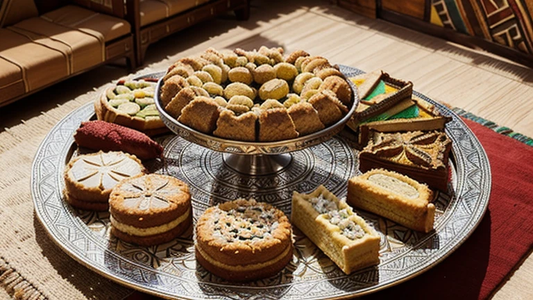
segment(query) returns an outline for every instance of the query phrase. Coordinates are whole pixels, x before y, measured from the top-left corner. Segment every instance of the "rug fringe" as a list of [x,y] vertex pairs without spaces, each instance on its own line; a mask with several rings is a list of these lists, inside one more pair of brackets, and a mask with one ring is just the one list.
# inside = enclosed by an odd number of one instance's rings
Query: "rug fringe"
[[43,300],[47,299],[39,290],[25,279],[14,269],[10,267],[3,257],[0,257],[0,284],[14,299],[21,300]]

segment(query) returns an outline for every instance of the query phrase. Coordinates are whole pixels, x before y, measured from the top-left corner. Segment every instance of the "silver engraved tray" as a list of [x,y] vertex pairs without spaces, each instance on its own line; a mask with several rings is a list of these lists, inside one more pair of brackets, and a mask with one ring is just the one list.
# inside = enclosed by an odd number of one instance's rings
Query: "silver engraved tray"
[[[50,131],[41,144],[35,156],[32,168],[31,188],[36,214],[51,237],[66,253],[83,265],[108,278],[134,289],[166,298],[207,299],[317,299],[346,298],[371,293],[412,278],[441,262],[464,242],[476,228],[485,213],[489,200],[491,177],[488,159],[479,141],[458,116],[446,107],[414,91],[417,96],[433,104],[445,115],[452,117],[445,130],[453,142],[450,164],[452,174],[448,192],[437,194],[435,203],[437,210],[434,231],[426,234],[407,229],[388,220],[360,210],[355,210],[381,234],[380,264],[346,275],[295,227],[294,232],[295,247],[292,261],[278,274],[269,278],[245,284],[230,283],[212,275],[196,263],[192,230],[171,242],[159,246],[141,247],[123,242],[110,235],[109,214],[72,209],[63,199],[63,174],[66,164],[78,152],[72,136],[81,123],[94,117],[93,103],[88,103],[65,117]],[[348,140],[336,136],[315,145],[292,152],[292,161],[280,171],[266,175],[245,175],[227,166],[222,153],[206,148],[169,133],[156,139],[164,146],[164,159],[151,161],[147,166],[153,172],[169,174],[190,184],[193,203],[194,223],[207,207],[240,197],[251,198],[270,203],[290,215],[292,191],[308,193],[321,184],[340,197],[346,196],[348,179],[359,173],[357,151],[351,148]],[[362,72],[351,67],[354,73]]]

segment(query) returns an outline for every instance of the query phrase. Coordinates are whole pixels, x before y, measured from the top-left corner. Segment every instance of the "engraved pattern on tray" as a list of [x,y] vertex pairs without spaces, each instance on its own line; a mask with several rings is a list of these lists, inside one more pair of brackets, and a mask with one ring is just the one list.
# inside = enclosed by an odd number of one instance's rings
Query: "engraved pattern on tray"
[[[357,211],[381,233],[381,263],[347,276],[295,228],[295,249],[292,261],[280,274],[267,279],[245,284],[227,283],[211,275],[196,264],[191,231],[182,237],[164,245],[149,247],[138,247],[118,240],[109,234],[109,213],[97,213],[72,209],[62,198],[64,166],[74,153],[73,136],[81,121],[90,119],[94,113],[92,104],[85,105],[68,115],[53,128],[37,150],[32,169],[32,194],[37,215],[52,238],[65,252],[82,264],[104,276],[133,288],[164,297],[201,298],[263,299],[282,298],[293,299],[345,297],[373,292],[417,275],[441,261],[456,249],[473,231],[481,220],[488,204],[491,180],[489,164],[485,153],[479,142],[458,116],[445,107],[416,92],[418,96],[434,104],[444,113],[452,117],[445,130],[453,141],[452,158],[452,194],[438,194],[435,230],[427,234],[415,232],[363,211]],[[191,186],[195,220],[208,206],[239,196],[250,196],[273,204],[290,214],[290,198],[292,191],[309,192],[321,183],[340,196],[346,195],[346,180],[357,173],[357,153],[339,136],[321,144],[293,153],[294,160],[285,172],[269,176],[247,177],[234,172],[223,165],[220,153],[209,150],[175,136],[169,135],[158,140],[165,146],[165,161],[154,161],[149,168],[157,172],[170,174],[188,182]]]

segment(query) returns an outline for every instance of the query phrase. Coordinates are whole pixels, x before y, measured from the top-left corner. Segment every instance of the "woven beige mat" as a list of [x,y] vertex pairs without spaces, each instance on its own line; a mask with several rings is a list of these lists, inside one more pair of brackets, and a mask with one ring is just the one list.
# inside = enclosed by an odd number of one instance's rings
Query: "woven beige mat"
[[0,282],[5,288],[0,295],[3,300],[6,293],[18,299],[120,299],[129,294],[129,290],[100,276],[79,264],[62,251],[49,237],[35,214],[30,189],[30,181],[33,158],[41,142],[54,125],[63,117],[73,110],[93,99],[97,92],[93,92],[80,97],[27,120],[16,126],[6,129],[0,133],[0,202],[2,206],[0,210]]

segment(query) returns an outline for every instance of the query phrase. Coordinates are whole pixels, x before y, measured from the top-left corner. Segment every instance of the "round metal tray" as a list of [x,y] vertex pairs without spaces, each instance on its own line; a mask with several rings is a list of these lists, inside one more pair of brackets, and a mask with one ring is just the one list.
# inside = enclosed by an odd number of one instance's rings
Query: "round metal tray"
[[[390,221],[360,210],[355,210],[380,233],[381,239],[380,264],[346,275],[300,232],[294,227],[295,248],[292,261],[277,276],[245,284],[236,284],[223,281],[196,264],[192,231],[166,244],[150,247],[140,247],[122,242],[109,234],[109,213],[98,213],[74,209],[65,202],[62,195],[64,170],[67,163],[76,153],[73,134],[82,122],[94,117],[93,103],[89,103],[74,111],[59,122],[44,139],[35,156],[32,168],[31,188],[36,214],[53,241],[74,259],[103,276],[135,289],[166,298],[211,299],[227,298],[232,299],[316,299],[347,298],[377,291],[409,279],[420,274],[443,260],[468,238],[480,222],[488,205],[491,181],[489,162],[478,140],[458,116],[447,108],[416,92],[416,95],[434,104],[444,114],[452,117],[445,130],[453,142],[451,160],[452,179],[447,193],[438,193],[435,203],[437,210],[434,231],[426,234],[409,230]],[[239,197],[253,197],[260,201],[269,202],[290,215],[292,190],[308,193],[321,184],[340,197],[346,196],[346,180],[358,173],[357,151],[350,147],[348,141],[336,136],[315,145],[291,152],[293,158],[290,164],[281,171],[269,175],[253,176],[240,173],[226,166],[222,153],[199,145],[171,133],[157,139],[164,147],[164,160],[152,160],[147,166],[151,171],[172,175],[188,183],[191,189],[195,222],[207,207]]]

